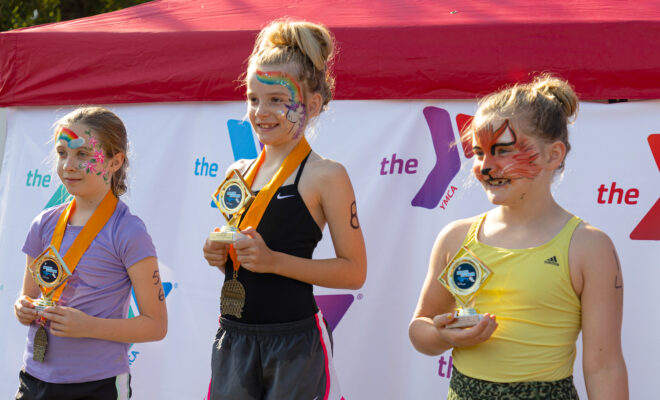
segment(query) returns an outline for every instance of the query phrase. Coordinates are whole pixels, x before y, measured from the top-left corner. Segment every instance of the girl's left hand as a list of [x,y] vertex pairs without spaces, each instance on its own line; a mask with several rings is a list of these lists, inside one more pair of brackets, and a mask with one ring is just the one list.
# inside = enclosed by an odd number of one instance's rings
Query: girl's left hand
[[87,337],[86,333],[92,318],[92,317],[81,311],[70,307],[56,306],[47,308],[39,314],[50,321],[50,330],[53,335],[67,337]]
[[241,233],[248,236],[248,238],[238,240],[234,244],[238,260],[241,264],[241,266],[253,272],[262,273],[274,272],[273,265],[275,252],[268,248],[260,234],[253,227],[249,227],[241,231]]

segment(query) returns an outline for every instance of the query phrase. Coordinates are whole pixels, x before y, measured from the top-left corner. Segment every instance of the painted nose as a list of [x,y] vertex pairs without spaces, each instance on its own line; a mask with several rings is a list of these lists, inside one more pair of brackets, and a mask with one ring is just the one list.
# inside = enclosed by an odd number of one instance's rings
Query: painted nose
[[484,175],[489,175],[489,174],[491,170],[491,168],[485,168],[481,170],[481,174]]

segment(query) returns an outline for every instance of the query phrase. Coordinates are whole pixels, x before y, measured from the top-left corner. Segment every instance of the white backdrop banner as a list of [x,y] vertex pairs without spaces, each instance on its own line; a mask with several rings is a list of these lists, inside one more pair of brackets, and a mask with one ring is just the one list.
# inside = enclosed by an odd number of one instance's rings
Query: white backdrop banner
[[[408,339],[407,330],[427,268],[430,250],[438,232],[451,220],[481,213],[491,207],[479,185],[469,175],[471,161],[456,142],[458,114],[471,115],[477,106],[474,101],[334,101],[329,111],[322,116],[310,141],[312,148],[324,156],[339,161],[347,168],[356,192],[359,215],[367,246],[368,276],[364,287],[356,291],[315,288],[316,297],[334,332],[334,355],[342,389],[347,399],[409,399],[444,398],[453,366],[450,352],[433,358],[415,352]],[[259,147],[248,124],[243,122],[244,102],[108,106],[126,122],[131,142],[129,192],[122,198],[145,222],[157,248],[169,314],[169,333],[161,342],[135,344],[129,349],[135,399],[201,399],[208,390],[211,346],[217,327],[222,273],[207,265],[200,250],[209,231],[225,222],[219,211],[211,206],[210,196],[222,180],[226,168],[237,158],[255,157]],[[576,123],[571,128],[571,149],[563,176],[556,179],[553,192],[561,205],[608,233],[618,248],[625,280],[623,344],[633,399],[660,398],[656,374],[660,370],[659,321],[655,305],[660,303],[660,246],[660,101],[612,104],[583,103]],[[26,261],[21,249],[32,218],[56,198],[61,186],[52,163],[52,123],[72,108],[6,108],[7,137],[0,175],[0,354],[0,398],[14,398],[27,331],[13,316],[13,304],[20,291]],[[335,256],[327,228],[314,258]],[[575,368],[576,385],[582,397],[586,398],[579,355]],[[130,312],[138,312],[133,300]]]

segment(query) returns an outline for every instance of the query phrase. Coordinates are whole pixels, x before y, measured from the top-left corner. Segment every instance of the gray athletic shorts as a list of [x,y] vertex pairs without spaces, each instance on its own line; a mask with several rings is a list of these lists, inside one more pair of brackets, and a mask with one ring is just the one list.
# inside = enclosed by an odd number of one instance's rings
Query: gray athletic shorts
[[212,356],[212,373],[208,396],[208,400],[276,400],[287,399],[322,400],[329,399],[338,400],[342,398],[332,360],[331,337],[320,311],[315,315],[304,320],[277,324],[246,324],[221,318],[220,325],[213,345]]

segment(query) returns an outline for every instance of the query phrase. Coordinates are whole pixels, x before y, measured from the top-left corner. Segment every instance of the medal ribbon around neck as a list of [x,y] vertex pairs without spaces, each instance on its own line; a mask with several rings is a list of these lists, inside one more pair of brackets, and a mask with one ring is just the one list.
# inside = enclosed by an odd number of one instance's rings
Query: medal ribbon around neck
[[[239,230],[251,226],[256,229],[266,209],[272,198],[283,183],[300,164],[310,152],[311,148],[303,135],[303,137],[294,148],[287,156],[278,170],[268,183],[261,189],[252,203],[244,217],[239,224]],[[247,175],[245,179],[248,187],[251,187],[257,173],[266,158],[265,149],[261,151],[254,167]],[[240,265],[237,259],[237,254],[232,244],[229,250],[229,254],[232,261],[234,271],[237,271]]]
[[[102,229],[115,211],[118,200],[114,195],[110,189],[89,219],[85,224],[66,253],[62,258],[72,274],[82,256],[94,239]],[[51,243],[59,253],[60,248],[69,217],[75,210],[75,197],[60,215],[52,236]],[[66,285],[66,281],[63,285],[56,289],[53,299],[54,301],[58,300]]]

